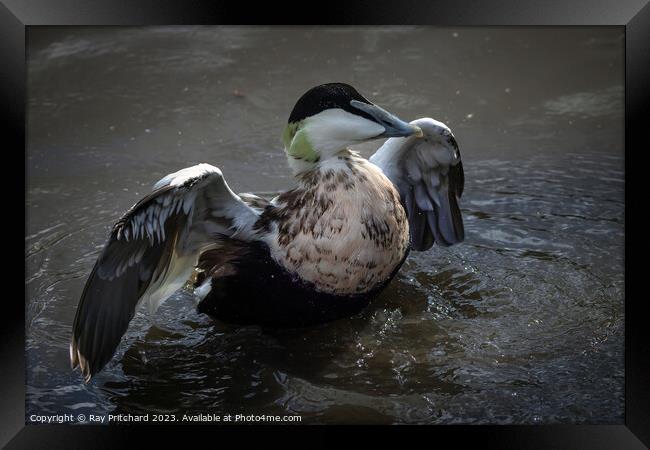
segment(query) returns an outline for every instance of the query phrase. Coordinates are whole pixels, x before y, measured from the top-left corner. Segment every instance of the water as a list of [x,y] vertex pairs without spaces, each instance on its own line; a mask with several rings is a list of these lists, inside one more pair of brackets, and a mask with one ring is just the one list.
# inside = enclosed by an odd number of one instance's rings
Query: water
[[[132,413],[301,414],[303,423],[623,423],[624,261],[623,36],[620,28],[341,28],[159,27],[155,28],[38,28],[29,30],[26,277],[27,381],[26,414]],[[88,386],[69,368],[68,347],[72,321],[83,285],[114,221],[165,174],[202,161],[220,166],[235,192],[278,192],[292,185],[279,137],[295,100],[309,87],[332,80],[351,83],[369,98],[407,120],[428,115],[448,123],[459,141],[467,177],[462,205],[467,237],[462,245],[411,254],[401,272],[379,299],[357,316],[308,329],[275,331],[217,323],[195,312],[195,299],[183,291],[168,301],[154,317],[139,311],[114,359]],[[379,142],[358,149],[368,157]]]

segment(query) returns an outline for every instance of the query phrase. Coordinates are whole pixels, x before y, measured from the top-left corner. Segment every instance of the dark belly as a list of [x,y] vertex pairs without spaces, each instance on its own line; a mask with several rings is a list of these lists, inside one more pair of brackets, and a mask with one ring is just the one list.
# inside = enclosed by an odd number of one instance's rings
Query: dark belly
[[245,256],[230,262],[234,269],[230,275],[212,278],[212,287],[209,293],[198,305],[198,311],[223,321],[240,324],[255,324],[274,327],[297,327],[321,323],[352,315],[360,311],[384,289],[400,268],[404,260],[400,262],[388,279],[367,293],[351,295],[334,295],[316,291],[313,285],[303,281],[292,275],[276,263],[269,255],[268,248],[262,244],[249,244]]

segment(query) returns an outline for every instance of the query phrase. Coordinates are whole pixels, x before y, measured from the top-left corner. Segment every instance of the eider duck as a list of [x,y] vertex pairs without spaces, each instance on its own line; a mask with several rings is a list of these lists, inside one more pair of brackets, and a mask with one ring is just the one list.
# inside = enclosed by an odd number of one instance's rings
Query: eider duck
[[[114,225],[108,240],[88,278],[76,312],[70,348],[71,367],[79,367],[86,383],[110,361],[138,306],[147,303],[153,312],[164,300],[190,281],[199,300],[198,311],[220,320],[240,324],[295,327],[325,322],[358,312],[384,289],[399,269],[410,250],[425,251],[435,243],[446,247],[464,240],[463,222],[458,203],[463,191],[464,177],[458,145],[449,127],[428,117],[407,123],[374,104],[346,83],[329,83],[312,88],[299,99],[291,113],[283,135],[284,148],[295,179],[295,187],[270,200],[251,194],[234,194],[219,168],[203,163],[165,176]],[[349,146],[380,138],[390,138],[368,161]]]

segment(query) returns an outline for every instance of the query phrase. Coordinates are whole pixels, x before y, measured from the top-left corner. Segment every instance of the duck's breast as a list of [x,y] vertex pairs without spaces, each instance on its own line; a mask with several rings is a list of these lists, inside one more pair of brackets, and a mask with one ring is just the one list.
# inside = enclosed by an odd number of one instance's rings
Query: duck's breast
[[320,167],[303,180],[302,186],[278,197],[274,216],[275,222],[266,240],[273,259],[285,269],[312,284],[321,292],[337,294],[358,294],[368,292],[385,282],[403,260],[408,248],[409,240],[407,218],[400,202],[398,193],[392,184],[376,166],[361,158],[342,157]]

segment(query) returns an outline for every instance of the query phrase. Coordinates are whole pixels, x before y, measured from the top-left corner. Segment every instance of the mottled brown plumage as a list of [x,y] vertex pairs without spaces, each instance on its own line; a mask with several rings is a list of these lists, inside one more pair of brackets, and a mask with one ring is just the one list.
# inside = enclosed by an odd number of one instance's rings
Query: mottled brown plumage
[[298,187],[284,193],[277,197],[272,204],[266,207],[255,227],[268,233],[265,240],[271,251],[271,256],[279,264],[306,281],[314,284],[317,289],[323,292],[338,294],[365,293],[384,281],[406,254],[409,240],[406,214],[402,208],[397,190],[378,168],[350,150],[342,150],[338,156],[300,175]]

